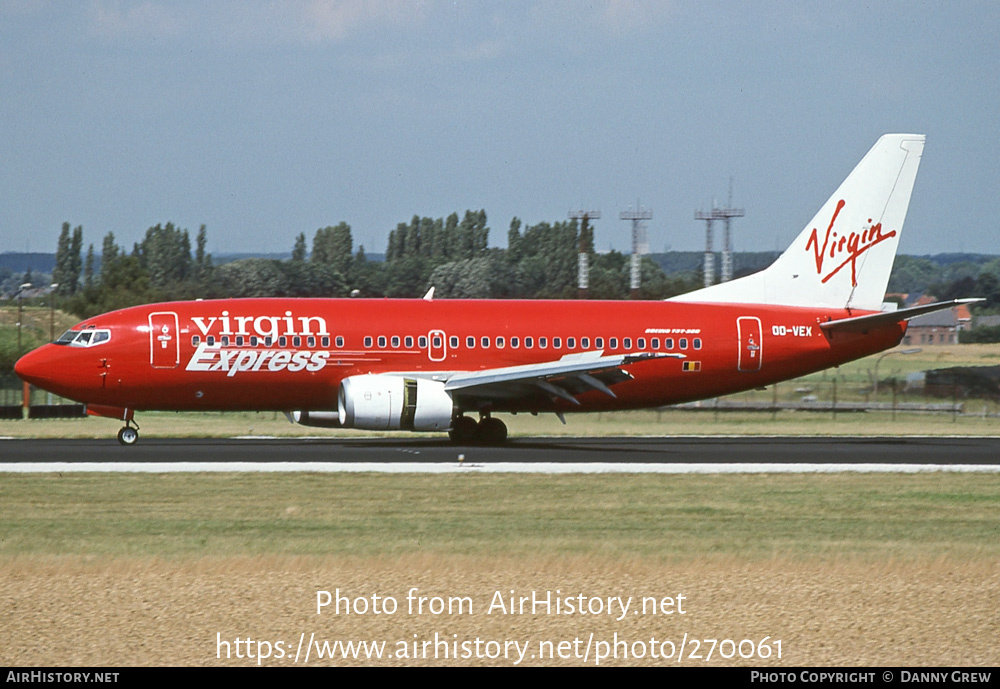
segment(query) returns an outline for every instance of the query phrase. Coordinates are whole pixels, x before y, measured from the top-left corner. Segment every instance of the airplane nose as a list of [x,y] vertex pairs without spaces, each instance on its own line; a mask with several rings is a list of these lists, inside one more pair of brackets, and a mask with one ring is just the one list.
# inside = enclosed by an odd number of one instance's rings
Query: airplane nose
[[15,363],[14,370],[17,375],[23,380],[39,387],[45,387],[45,386],[52,374],[52,367],[45,352],[44,347],[35,350],[23,356]]

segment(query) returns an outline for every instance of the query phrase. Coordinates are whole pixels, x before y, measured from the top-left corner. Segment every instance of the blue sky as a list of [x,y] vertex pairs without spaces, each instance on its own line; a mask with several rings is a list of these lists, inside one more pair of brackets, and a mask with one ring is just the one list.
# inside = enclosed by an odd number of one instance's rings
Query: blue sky
[[105,0],[0,0],[0,250],[53,251],[61,222],[84,225],[85,241],[97,247],[108,230],[129,247],[152,225],[169,221],[192,230],[207,224],[211,251],[291,251],[296,234],[345,221],[368,251],[383,252],[389,231],[415,214],[434,217],[485,207],[494,246],[504,246],[511,217],[530,223],[565,219],[569,209],[600,209],[596,247],[629,250],[629,226],[617,217],[638,199],[655,213],[649,227],[650,250],[703,248],[703,224],[692,219],[695,210],[726,199],[732,176],[735,203],[747,211],[734,225],[737,250],[782,250],[882,133],[924,132],[928,141],[899,251],[918,254],[957,251],[1000,253],[996,200],[1000,181],[1000,4],[993,2],[651,2],[647,0],[547,0],[541,3],[360,0],[213,1]]

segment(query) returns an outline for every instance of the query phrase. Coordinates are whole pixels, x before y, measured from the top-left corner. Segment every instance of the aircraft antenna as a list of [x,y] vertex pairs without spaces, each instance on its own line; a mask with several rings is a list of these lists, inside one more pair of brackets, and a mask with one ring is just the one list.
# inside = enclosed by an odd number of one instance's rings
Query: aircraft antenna
[[589,292],[589,254],[593,252],[593,234],[588,232],[590,219],[600,219],[602,213],[598,210],[569,211],[569,219],[577,219],[581,221],[579,233],[578,274],[578,298],[587,299]]
[[621,220],[630,220],[632,224],[632,252],[630,270],[630,294],[631,298],[637,298],[640,285],[640,274],[641,256],[648,253],[648,242],[645,221],[653,218],[653,212],[642,207],[638,199],[634,210],[622,211],[619,216]]

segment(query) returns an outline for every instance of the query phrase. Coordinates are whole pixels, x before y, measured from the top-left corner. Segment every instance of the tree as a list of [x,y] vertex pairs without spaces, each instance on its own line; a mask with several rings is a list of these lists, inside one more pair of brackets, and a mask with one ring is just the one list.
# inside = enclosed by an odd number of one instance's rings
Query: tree
[[301,232],[297,237],[295,243],[292,254],[291,260],[299,262],[305,261],[307,252],[305,232]]
[[190,276],[191,268],[191,247],[188,232],[175,227],[172,223],[168,222],[165,226],[159,224],[148,229],[144,238],[138,248],[140,263],[149,273],[150,279],[154,287],[162,288],[168,285],[182,282]]
[[206,227],[203,223],[199,229],[196,239],[196,252],[194,268],[194,278],[200,283],[204,284],[209,280],[212,269],[212,262],[211,255],[207,253],[207,231]]
[[520,248],[521,238],[520,232],[521,220],[515,216],[511,221],[508,232],[508,246],[506,256],[507,260],[511,263],[516,263],[520,260],[521,252]]
[[89,290],[94,286],[94,248],[93,243],[89,244],[85,262],[84,275],[84,288]]
[[70,223],[64,221],[58,240],[54,267],[52,276],[53,282],[58,284],[57,292],[62,295],[69,295],[73,293],[71,247],[72,242]]
[[336,226],[330,226],[317,230],[314,236],[311,262],[329,265],[343,275],[347,273],[353,258],[353,243],[350,225],[342,221]]
[[102,280],[105,274],[116,260],[119,255],[119,249],[115,242],[115,238],[113,232],[108,232],[103,239],[102,248],[101,270]]
[[69,276],[71,289],[71,293],[75,293],[79,290],[79,285],[82,268],[82,226],[77,226],[73,231],[70,247],[69,264]]

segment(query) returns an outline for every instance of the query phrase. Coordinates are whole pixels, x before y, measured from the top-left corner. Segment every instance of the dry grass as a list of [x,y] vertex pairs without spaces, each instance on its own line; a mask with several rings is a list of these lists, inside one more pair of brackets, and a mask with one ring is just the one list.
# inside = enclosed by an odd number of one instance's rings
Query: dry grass
[[[386,641],[387,650],[398,652],[398,643],[433,641],[435,633],[447,641],[510,640],[531,644],[524,665],[583,665],[583,658],[533,659],[542,641],[579,641],[580,656],[589,640],[641,642],[690,639],[781,640],[782,657],[747,660],[721,658],[717,649],[712,661],[691,658],[690,645],[683,665],[890,666],[995,666],[1000,660],[996,640],[1000,635],[1000,567],[994,562],[957,562],[936,558],[910,562],[841,560],[819,563],[777,558],[752,563],[730,557],[706,557],[672,565],[632,558],[528,556],[488,557],[410,555],[394,557],[237,557],[176,561],[74,557],[22,557],[0,563],[0,598],[5,604],[5,623],[0,629],[0,662],[10,665],[254,665],[257,660],[235,658],[235,638],[284,643],[288,656],[263,660],[266,665],[289,666],[300,638]],[[517,596],[558,590],[561,597],[632,596],[636,607],[642,597],[684,596],[684,614],[630,614],[617,622],[616,615],[486,614],[497,592],[508,597],[512,589]],[[350,598],[394,597],[399,607],[394,615],[316,613],[317,591],[337,591]],[[513,665],[514,659],[389,659],[364,661],[316,660],[315,651],[309,665]],[[470,598],[464,614],[407,614],[407,592],[415,586],[417,595]],[[605,659],[604,665],[675,664],[648,657],[622,659]],[[219,648],[217,639],[229,640],[230,658]],[[706,642],[697,651],[707,657]]]

